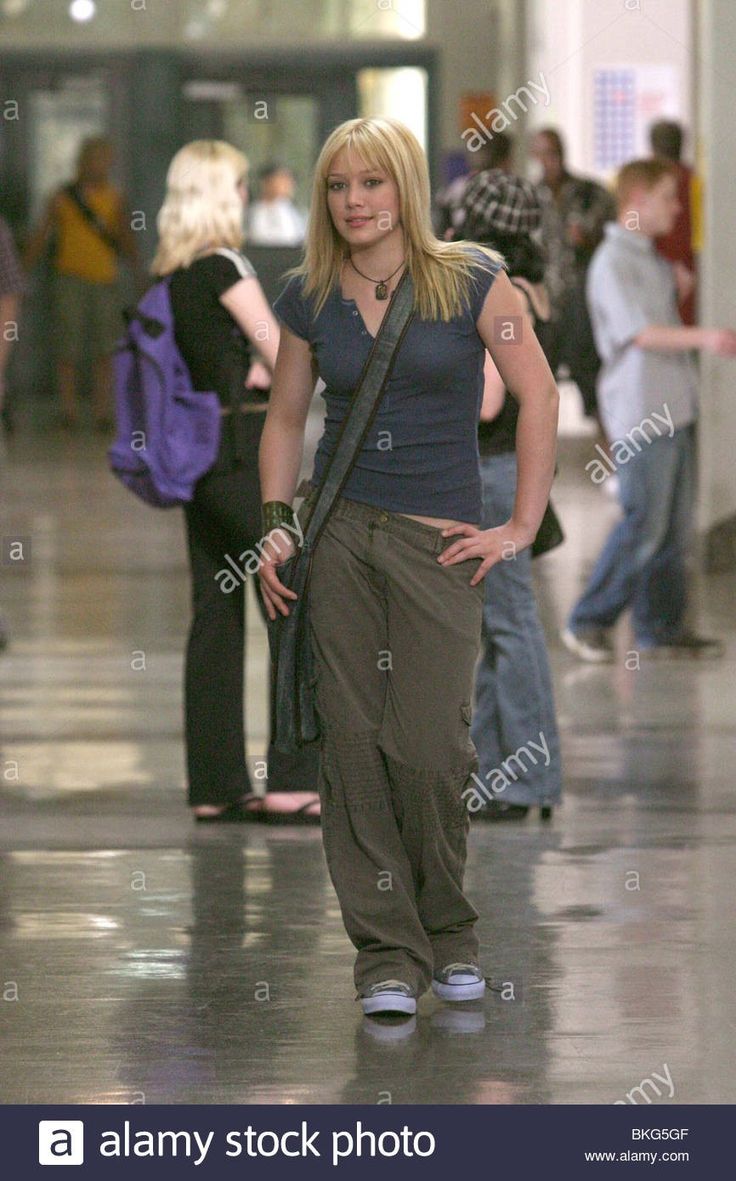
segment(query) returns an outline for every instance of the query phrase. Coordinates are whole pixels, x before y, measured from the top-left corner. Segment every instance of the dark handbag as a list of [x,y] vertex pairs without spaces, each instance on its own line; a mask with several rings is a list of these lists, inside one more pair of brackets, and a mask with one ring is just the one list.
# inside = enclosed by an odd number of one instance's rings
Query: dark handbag
[[314,549],[354,464],[376,413],[398,351],[413,314],[414,292],[411,276],[407,269],[396,288],[366,362],[350,408],[343,422],[336,445],[318,490],[314,492],[299,519],[304,534],[302,544],[298,551],[277,568],[280,582],[297,593],[297,600],[288,600],[289,616],[280,615],[268,622],[268,635],[273,671],[273,746],[278,752],[295,753],[321,736],[315,698],[315,673],[308,614],[309,580]]
[[552,502],[548,501],[547,507],[535,539],[531,547],[532,559],[541,556],[554,549],[564,542],[565,538],[561,524],[553,507]]

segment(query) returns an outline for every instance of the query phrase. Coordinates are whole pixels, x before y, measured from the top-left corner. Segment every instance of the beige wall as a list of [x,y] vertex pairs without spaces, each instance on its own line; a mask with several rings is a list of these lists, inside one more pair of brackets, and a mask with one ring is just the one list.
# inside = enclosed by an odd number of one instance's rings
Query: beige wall
[[693,126],[692,70],[693,42],[691,0],[555,0],[527,0],[528,69],[534,78],[543,70],[550,94],[550,107],[530,109],[529,126],[551,123],[563,129],[571,167],[605,179],[605,171],[596,168],[594,157],[593,85],[594,71],[598,68],[635,65],[654,72],[662,68],[671,71],[676,83],[666,114]]
[[427,40],[440,49],[440,145],[443,150],[458,150],[463,146],[458,123],[458,108],[461,95],[465,92],[493,91],[500,99],[513,92],[525,81],[524,3],[516,0],[427,0]]

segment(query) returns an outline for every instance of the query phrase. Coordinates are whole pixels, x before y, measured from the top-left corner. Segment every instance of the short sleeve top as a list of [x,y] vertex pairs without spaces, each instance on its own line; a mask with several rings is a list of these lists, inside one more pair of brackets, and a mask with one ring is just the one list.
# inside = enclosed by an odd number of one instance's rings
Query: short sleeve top
[[[459,315],[448,321],[422,319],[417,312],[406,333],[374,421],[343,490],[343,496],[392,511],[481,523],[482,505],[477,430],[482,399],[485,346],[476,327],[486,297],[501,264],[469,246],[481,265],[473,270],[468,300]],[[276,301],[273,309],[292,333],[309,342],[325,387],[326,418],[315,458],[312,484],[320,485],[373,341],[354,300],[344,298],[338,285],[332,288],[319,314],[315,316],[312,298],[304,296],[302,277],[294,276]]]
[[177,345],[189,369],[194,388],[201,391],[215,390],[224,404],[230,404],[233,381],[242,391],[250,362],[250,350],[248,342],[233,318],[220,301],[220,296],[242,279],[255,276],[255,271],[248,259],[234,249],[222,248],[215,253],[196,259],[187,267],[176,270],[171,277],[170,292]]
[[[103,238],[81,210],[69,191],[72,186],[66,186],[58,192],[56,207],[56,227],[57,249],[53,265],[60,274],[70,275],[97,283],[114,283],[118,273],[118,259],[112,245]],[[85,202],[99,220],[114,237],[117,233],[123,206],[121,195],[113,185],[106,183],[85,189],[83,195]]]

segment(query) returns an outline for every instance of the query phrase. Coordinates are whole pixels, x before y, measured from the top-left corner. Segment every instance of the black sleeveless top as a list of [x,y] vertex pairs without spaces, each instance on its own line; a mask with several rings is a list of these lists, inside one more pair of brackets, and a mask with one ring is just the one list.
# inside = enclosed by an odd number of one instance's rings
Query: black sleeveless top
[[229,312],[220,301],[220,296],[242,279],[255,276],[255,270],[247,259],[235,249],[221,248],[213,253],[196,259],[187,267],[176,270],[171,276],[170,291],[176,343],[189,369],[193,385],[196,390],[216,392],[223,406],[231,406],[234,398],[243,401],[260,401],[264,397],[256,391],[246,391],[244,385],[252,359],[250,344]]
[[[500,413],[492,421],[480,421],[478,427],[478,441],[480,456],[490,456],[514,451],[519,408],[518,402],[507,389]],[[512,279],[513,285],[523,292],[528,302],[534,329],[545,356],[550,356],[551,334],[551,322],[542,320],[537,317],[527,291]]]

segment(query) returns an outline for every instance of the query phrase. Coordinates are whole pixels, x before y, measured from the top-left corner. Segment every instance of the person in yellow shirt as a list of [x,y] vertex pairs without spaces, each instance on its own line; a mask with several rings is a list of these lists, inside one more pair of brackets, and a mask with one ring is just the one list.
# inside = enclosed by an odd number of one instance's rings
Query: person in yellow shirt
[[111,352],[123,328],[118,287],[119,259],[125,258],[140,272],[138,253],[123,197],[109,179],[114,149],[105,137],[87,138],[80,147],[75,180],[54,193],[26,251],[26,265],[33,266],[52,240],[54,244],[54,320],[57,354],[57,376],[63,427],[74,428],[78,423],[77,380],[81,359],[89,356],[93,365],[92,406],[96,428],[107,431],[111,425]]

